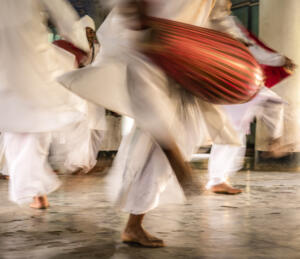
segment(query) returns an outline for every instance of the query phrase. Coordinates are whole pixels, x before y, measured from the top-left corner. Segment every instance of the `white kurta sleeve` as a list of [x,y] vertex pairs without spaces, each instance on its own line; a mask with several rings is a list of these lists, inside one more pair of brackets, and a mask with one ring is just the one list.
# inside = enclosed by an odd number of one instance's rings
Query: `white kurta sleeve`
[[284,56],[278,53],[270,51],[259,46],[242,31],[239,25],[239,20],[235,17],[230,15],[230,0],[220,0],[216,2],[216,3],[210,15],[207,27],[224,32],[229,34],[236,39],[241,40],[245,43],[250,44],[249,49],[251,53],[260,64],[272,66],[282,66],[285,64],[286,60]]
[[89,46],[84,25],[82,23],[70,4],[64,0],[41,0],[42,4],[43,4],[51,19],[55,24],[57,26],[58,30],[63,37],[70,41],[75,45],[81,49],[87,52],[89,51]]
[[260,64],[262,64],[272,66],[284,66],[286,62],[286,57],[276,52],[272,52],[263,48],[260,46],[256,44],[251,46],[250,45],[249,49],[251,53],[259,63]]

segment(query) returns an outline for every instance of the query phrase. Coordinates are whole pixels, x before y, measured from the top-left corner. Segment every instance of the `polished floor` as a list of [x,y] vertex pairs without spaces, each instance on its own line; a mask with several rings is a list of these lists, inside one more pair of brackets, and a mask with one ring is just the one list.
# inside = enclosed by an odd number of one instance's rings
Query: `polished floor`
[[[233,180],[240,187],[244,189],[244,193],[237,196],[228,196],[206,193],[201,196],[193,198],[183,205],[170,205],[166,207],[160,207],[148,215],[145,220],[146,228],[166,241],[167,247],[159,249],[148,249],[137,247],[131,247],[121,243],[120,234],[126,221],[127,215],[119,212],[107,201],[104,177],[99,173],[83,176],[67,176],[61,177],[64,183],[61,189],[50,196],[51,208],[45,211],[38,211],[26,207],[21,208],[9,202],[7,198],[7,180],[0,180],[0,259],[28,259],[74,259],[78,258],[129,259],[165,259],[189,258],[193,259],[208,258],[240,259],[245,258],[257,259],[262,258],[276,258],[280,259],[293,258],[300,258],[300,173],[268,172],[239,172]],[[207,174],[199,171],[199,176],[204,181]]]

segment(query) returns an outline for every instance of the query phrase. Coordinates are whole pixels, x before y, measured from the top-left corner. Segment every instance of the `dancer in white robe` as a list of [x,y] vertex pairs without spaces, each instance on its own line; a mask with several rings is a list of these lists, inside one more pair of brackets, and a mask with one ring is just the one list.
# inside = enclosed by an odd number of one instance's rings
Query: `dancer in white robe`
[[[242,168],[244,157],[246,150],[246,134],[249,132],[250,124],[255,117],[263,120],[269,131],[270,143],[275,141],[282,137],[284,113],[284,101],[275,93],[264,86],[253,99],[245,104],[231,105],[223,106],[223,109],[230,119],[233,126],[239,135],[242,145],[240,146],[213,144],[210,154],[208,168],[209,180],[205,188],[217,193],[234,194],[242,193],[242,190],[232,187],[228,182],[228,178]],[[279,54],[264,49],[251,40],[241,29],[236,18],[230,15],[231,2],[228,0],[219,0],[218,7],[214,9],[213,16],[210,22],[210,27],[227,32],[234,37],[240,40],[249,46],[249,50],[260,64],[275,66],[282,66],[289,63],[290,60]]]
[[[83,173],[88,173],[93,169],[97,162],[97,158],[104,136],[106,129],[106,122],[105,109],[84,100],[82,100],[82,111],[85,115],[85,118],[81,121],[70,125],[63,130],[53,132],[53,136],[50,151],[50,155],[49,159],[52,168],[61,173],[71,172],[72,173],[78,172]],[[100,46],[95,33],[95,24],[92,18],[85,14],[80,20],[83,26],[85,27],[90,48],[88,53],[82,64],[77,64],[73,67],[75,68],[87,66],[92,63],[99,50]],[[68,70],[63,71],[68,73]]]
[[217,193],[234,194],[242,193],[242,190],[232,187],[228,182],[229,178],[243,167],[243,163],[246,150],[246,136],[249,132],[250,124],[254,118],[261,118],[267,126],[269,131],[270,143],[276,141],[281,137],[283,132],[284,106],[285,105],[282,99],[276,94],[267,88],[264,87],[253,100],[244,104],[234,105],[228,105],[223,108],[226,113],[231,120],[233,126],[239,134],[242,145],[238,146],[217,144],[213,144],[210,154],[208,168],[209,180],[206,186],[207,189]]
[[[197,147],[208,137],[216,142],[223,143],[239,144],[227,120],[215,105],[204,102],[190,94],[165,77],[163,72],[145,57],[136,51],[135,45],[138,40],[143,37],[143,32],[131,29],[136,26],[134,17],[124,17],[123,12],[130,12],[130,8],[124,11],[118,5],[112,11],[97,32],[101,47],[100,53],[91,67],[65,75],[59,80],[68,88],[85,98],[127,116],[134,118],[136,125],[128,136],[123,139],[110,177],[112,184],[108,191],[116,191],[117,201],[122,210],[131,214],[122,236],[123,242],[136,242],[144,246],[153,247],[159,247],[164,245],[163,241],[152,236],[143,229],[142,224],[144,215],[158,205],[162,193],[167,194],[167,188],[173,194],[166,197],[169,202],[176,199],[181,202],[184,197],[175,177],[172,173],[172,168],[164,150],[172,143],[176,142],[187,161]],[[214,0],[192,0],[160,1],[153,1],[153,7],[150,11],[152,15],[184,22],[200,26],[205,24],[214,5]]]
[[88,52],[89,46],[86,37],[86,31],[75,13],[67,2],[60,0],[2,0],[0,14],[0,32],[2,36],[0,40],[0,53],[1,57],[0,64],[0,129],[3,135],[5,158],[10,178],[10,197],[12,201],[19,203],[30,201],[35,195],[40,198],[32,205],[36,207],[48,207],[48,202],[45,196],[59,187],[60,183],[48,163],[48,154],[54,131],[67,129],[72,123],[78,123],[86,118],[82,110],[83,100],[71,93],[54,80],[55,76],[74,68],[74,58],[64,51],[60,50],[49,42],[47,35],[46,19],[50,18],[57,26],[61,34],[75,45]]

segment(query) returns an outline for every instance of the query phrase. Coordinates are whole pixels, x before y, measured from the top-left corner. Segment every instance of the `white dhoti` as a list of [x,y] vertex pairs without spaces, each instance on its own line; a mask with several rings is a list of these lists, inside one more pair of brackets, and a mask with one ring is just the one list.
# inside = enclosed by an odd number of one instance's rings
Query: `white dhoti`
[[143,214],[154,208],[159,204],[161,194],[164,192],[167,197],[166,201],[171,202],[180,202],[184,200],[184,196],[174,175],[168,161],[160,147],[153,139],[150,135],[134,127],[132,132],[121,140],[122,142],[113,166],[107,180],[108,184],[108,191],[109,197],[112,201],[116,201],[118,205],[123,211],[134,214]]
[[[135,119],[136,126],[131,133],[123,138],[120,149],[118,153],[111,173],[108,180],[108,195],[114,198],[123,210],[133,214],[143,214],[156,207],[165,195],[168,202],[183,201],[183,195],[169,163],[162,149],[168,147],[168,143],[176,143],[187,161],[188,161],[195,148],[199,146],[208,138],[220,143],[240,144],[226,119],[216,106],[202,101],[183,90],[168,79],[163,72],[147,58],[135,50],[135,44],[141,36],[139,32],[129,30],[126,26],[126,20],[118,14],[117,8],[109,14],[97,33],[101,46],[100,52],[92,66],[67,74],[59,79],[68,88],[86,99],[119,113]],[[173,11],[177,14],[172,16],[179,20],[199,25],[206,20],[213,4],[211,0],[205,1],[193,0],[188,2],[179,0]],[[166,8],[158,9],[162,12],[161,17],[170,17],[170,10]],[[163,5],[166,1],[156,1]],[[154,9],[153,13],[157,13]]]
[[10,178],[9,181],[9,185],[10,199],[15,202],[20,204],[26,202],[30,202],[34,196],[39,196],[46,195],[54,191],[60,186],[60,182],[50,166],[48,162],[48,156],[51,140],[51,134],[47,133],[3,133],[3,140],[5,152],[6,163]]
[[73,123],[58,131],[52,132],[52,143],[51,141],[49,160],[53,169],[62,173],[70,173],[78,171],[85,173],[87,173],[97,164],[97,158],[106,130],[106,120],[104,108],[83,101],[84,103],[84,110],[85,118],[79,122]]
[[[268,128],[270,139],[277,139],[282,135],[284,114],[284,101],[276,94],[264,86],[257,95],[250,101],[244,104],[223,106],[223,109],[230,119],[232,124],[239,136],[242,146],[222,145],[214,143],[211,150],[208,167],[209,180],[206,186],[208,189],[215,185],[223,183],[234,173],[241,169],[243,165],[244,156],[246,151],[246,135],[249,131],[250,124],[255,117],[261,118],[264,123]],[[224,31],[250,45],[249,50],[260,64],[275,66],[282,66],[285,62],[285,57],[279,54],[267,50],[257,45],[242,31],[236,18],[229,16],[230,12],[226,7],[229,2],[225,1],[219,1],[220,8],[214,10],[213,18],[209,25],[213,28]],[[228,15],[222,14],[225,9]]]
[[[49,42],[45,12],[55,22],[61,34],[67,39],[82,49],[88,51],[89,47],[84,26],[68,3],[63,0],[45,1],[26,0],[22,1],[14,0],[2,0],[0,14],[0,33],[6,37],[0,37],[0,119],[0,129],[3,134],[3,151],[5,160],[10,178],[10,199],[18,203],[27,202],[35,196],[45,195],[53,191],[60,185],[48,162],[48,156],[50,144],[54,145],[57,132],[62,131],[60,136],[64,134],[64,139],[70,138],[68,143],[61,150],[73,150],[73,154],[69,154],[69,166],[74,165],[73,161],[79,157],[75,152],[80,152],[82,156],[89,155],[90,145],[81,142],[92,136],[86,135],[89,131],[87,123],[87,109],[82,109],[86,102],[64,88],[55,80],[56,76],[64,72],[74,69],[75,59],[72,55],[58,48]],[[90,167],[91,162],[80,159],[80,165],[86,164]]]
[[224,106],[224,110],[230,119],[236,131],[239,134],[242,145],[240,146],[213,144],[210,155],[208,167],[209,179],[206,187],[209,189],[213,186],[223,183],[234,173],[241,169],[243,165],[244,156],[246,151],[246,134],[249,133],[250,124],[255,117],[262,119],[269,131],[270,139],[276,139],[281,137],[283,130],[284,108],[284,102],[279,96],[267,88],[263,87],[254,99],[244,104],[230,105]]

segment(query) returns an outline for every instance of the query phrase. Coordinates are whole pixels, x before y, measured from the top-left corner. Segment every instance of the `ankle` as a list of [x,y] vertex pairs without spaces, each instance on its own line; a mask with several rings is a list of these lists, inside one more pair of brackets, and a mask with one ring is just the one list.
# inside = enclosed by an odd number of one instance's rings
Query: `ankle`
[[129,225],[127,225],[124,230],[125,233],[138,232],[142,230],[143,230],[142,226],[138,224],[137,225],[133,224]]
[[125,228],[127,230],[138,230],[142,228],[142,224],[144,216],[144,214],[137,215],[131,214],[130,214],[127,224]]

